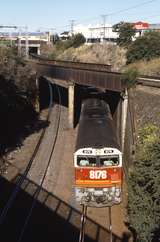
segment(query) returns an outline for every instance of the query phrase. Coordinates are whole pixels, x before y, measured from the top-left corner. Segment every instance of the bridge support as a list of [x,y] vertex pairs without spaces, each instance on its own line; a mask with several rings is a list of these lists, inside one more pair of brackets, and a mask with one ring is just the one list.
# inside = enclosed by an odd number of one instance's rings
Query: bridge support
[[122,153],[124,150],[125,134],[126,130],[127,117],[128,105],[128,93],[127,89],[125,89],[125,93],[123,97],[122,108],[122,120],[121,124],[122,124],[121,130],[121,134],[122,142],[121,141],[122,147]]
[[74,90],[75,92],[74,88],[74,84],[75,85],[73,82],[69,82],[68,91],[68,125],[70,129],[73,129],[74,127]]
[[37,55],[40,55],[40,47],[38,47],[37,50]]
[[37,90],[36,97],[35,106],[36,112],[38,112],[39,114],[40,110],[39,97],[39,79],[37,75],[36,76],[36,92]]

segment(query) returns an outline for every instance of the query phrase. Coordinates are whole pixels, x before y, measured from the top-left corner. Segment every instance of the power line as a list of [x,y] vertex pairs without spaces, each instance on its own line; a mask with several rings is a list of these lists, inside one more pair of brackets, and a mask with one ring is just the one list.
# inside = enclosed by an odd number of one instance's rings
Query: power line
[[106,20],[107,14],[103,14],[105,15],[101,15],[103,23],[103,36],[105,42],[105,34]]
[[[136,5],[134,5],[130,7],[123,9],[113,12],[111,12],[105,15],[110,16],[111,16],[119,14],[130,10],[135,9],[142,6],[146,5],[153,2],[158,1],[156,0],[150,0],[148,1],[147,1],[140,3]],[[94,18],[83,19],[82,21],[80,20],[77,22],[86,22],[98,19],[98,17],[92,17]]]
[[[155,12],[155,14],[149,15],[143,14],[145,15],[141,15],[141,21],[145,21],[152,18],[157,17],[159,16],[160,18],[160,14],[157,13],[159,12]],[[138,22],[139,20],[140,19],[135,19],[133,16],[129,18],[128,21],[131,22]]]
[[[104,14],[103,16],[107,16],[107,17],[116,15],[121,13],[126,12],[130,10],[135,9],[142,6],[149,4],[153,2],[157,1],[159,0],[148,0],[150,1],[146,1],[132,6],[127,8],[123,9],[113,12],[107,13],[109,14]],[[67,27],[70,27],[71,29],[71,33],[74,27],[75,21],[76,20],[70,20],[71,24],[70,25],[60,26],[58,27],[57,25],[56,29],[63,29]],[[92,17],[94,18],[89,18],[83,19],[76,21],[76,22],[80,24],[80,23],[84,23],[90,21],[97,20],[100,18],[98,17]],[[100,16],[102,17],[102,15]]]
[[110,15],[110,16],[125,12],[129,10],[131,10],[137,8],[141,6],[143,6],[147,4],[151,3],[155,1],[158,1],[156,0],[149,0],[151,1],[147,1],[136,5],[134,5],[131,7],[117,11],[109,13],[108,15]]

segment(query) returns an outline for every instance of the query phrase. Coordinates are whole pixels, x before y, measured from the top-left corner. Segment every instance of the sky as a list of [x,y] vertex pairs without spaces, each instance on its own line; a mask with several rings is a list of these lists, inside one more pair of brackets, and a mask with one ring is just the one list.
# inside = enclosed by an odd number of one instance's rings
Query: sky
[[74,24],[81,24],[85,25],[92,24],[102,24],[103,20],[102,15],[106,15],[106,23],[114,24],[122,21],[135,22],[139,21],[143,21],[151,23],[160,23],[160,0],[119,0],[52,0],[1,0],[0,7],[0,25],[6,25],[27,26],[29,31],[38,31],[36,30],[45,31],[50,30],[54,32],[61,32],[65,30],[70,30],[71,26],[71,20],[74,20]]

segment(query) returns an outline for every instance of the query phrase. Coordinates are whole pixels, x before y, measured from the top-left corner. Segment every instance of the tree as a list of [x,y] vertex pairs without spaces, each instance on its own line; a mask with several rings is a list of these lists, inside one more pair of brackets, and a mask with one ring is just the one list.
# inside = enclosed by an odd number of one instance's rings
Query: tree
[[22,59],[18,57],[15,49],[5,47],[1,47],[0,50],[0,118],[1,116],[0,123],[0,155],[5,152],[5,148],[12,146],[14,142],[18,142],[18,137],[19,131],[24,129],[25,125],[27,124],[37,116],[34,110],[33,102],[35,99],[36,94],[35,77],[35,72],[33,72],[31,67],[27,64]]
[[86,40],[84,36],[80,33],[77,33],[79,34],[76,34],[72,36],[67,40],[63,41],[61,40],[57,41],[56,45],[56,49],[58,50],[62,50],[63,51],[67,49],[72,47],[75,48],[79,47],[80,46],[85,43]]
[[129,221],[131,230],[135,232],[137,242],[148,242],[159,241],[160,235],[156,232],[160,230],[160,215],[159,211],[160,203],[160,188],[159,186],[160,182],[160,178],[159,174],[160,170],[160,143],[159,138],[157,135],[158,128],[153,125],[146,125],[140,132],[138,147],[138,153],[136,158],[136,162],[134,162],[134,166],[130,172],[129,179],[129,201],[128,205]]
[[155,57],[160,57],[160,34],[159,32],[151,31],[146,33],[142,36],[137,38],[130,46],[127,52],[127,64],[132,63],[139,60],[146,59],[144,60],[149,60]]
[[84,34],[79,33],[75,35],[73,35],[72,40],[72,47],[76,48],[80,46],[86,42],[86,40],[84,36],[82,35]]
[[132,42],[133,37],[134,37],[136,32],[134,28],[133,29],[133,25],[134,24],[125,22],[121,22],[113,26],[113,29],[114,31],[119,33],[119,37],[117,41],[117,44],[121,46],[128,47]]

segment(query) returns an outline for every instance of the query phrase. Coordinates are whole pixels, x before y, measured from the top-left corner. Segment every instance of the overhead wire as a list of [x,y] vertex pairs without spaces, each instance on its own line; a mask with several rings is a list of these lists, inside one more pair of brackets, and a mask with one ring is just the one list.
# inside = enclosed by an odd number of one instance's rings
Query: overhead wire
[[[107,17],[119,14],[130,10],[135,9],[142,6],[149,4],[153,2],[157,1],[159,0],[150,0],[148,1],[147,1],[134,5],[130,7],[126,8],[116,11],[104,14],[107,16]],[[81,20],[80,20],[75,21],[79,23],[86,22],[99,19],[99,17],[92,17],[94,18],[89,18]]]

